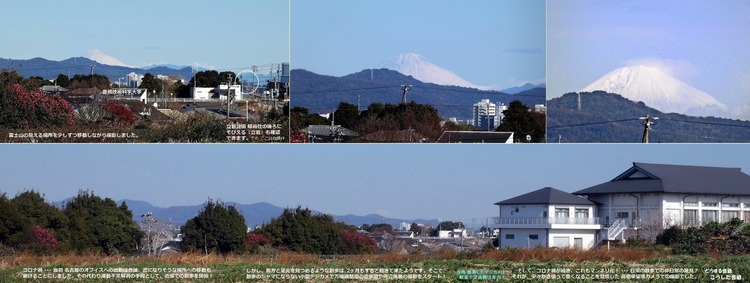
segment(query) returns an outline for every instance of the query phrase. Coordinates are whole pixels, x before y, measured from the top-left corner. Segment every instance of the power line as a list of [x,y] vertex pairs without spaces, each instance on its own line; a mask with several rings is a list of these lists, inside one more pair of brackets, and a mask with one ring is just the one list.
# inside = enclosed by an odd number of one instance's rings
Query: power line
[[690,121],[687,120],[669,119],[662,119],[665,121],[670,121],[688,123],[698,124],[709,125],[722,126],[735,127],[739,127],[750,128],[750,125],[730,124],[719,123],[711,122]]
[[613,123],[629,121],[634,121],[641,120],[638,118],[632,118],[628,119],[616,120],[607,121],[595,122],[576,124],[569,125],[555,126],[551,126],[547,128],[549,129],[565,128],[572,127],[587,126],[591,125],[595,125]]
[[301,94],[320,93],[325,93],[340,92],[357,91],[366,90],[381,89],[396,88],[400,88],[403,86],[399,85],[395,85],[397,86],[385,86],[375,87],[363,88],[341,89],[320,90],[306,91],[295,91],[294,94]]

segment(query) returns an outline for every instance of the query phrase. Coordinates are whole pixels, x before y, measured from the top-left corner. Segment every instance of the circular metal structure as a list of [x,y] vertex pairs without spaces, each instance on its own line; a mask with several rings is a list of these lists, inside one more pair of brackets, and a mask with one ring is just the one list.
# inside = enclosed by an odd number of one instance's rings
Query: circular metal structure
[[[250,70],[243,70],[236,74],[239,80],[241,85],[241,93],[244,95],[252,96],[259,87],[260,83],[259,78],[256,73]],[[251,80],[245,80],[242,75],[247,73],[252,74]],[[250,91],[246,93],[246,89],[250,89]]]

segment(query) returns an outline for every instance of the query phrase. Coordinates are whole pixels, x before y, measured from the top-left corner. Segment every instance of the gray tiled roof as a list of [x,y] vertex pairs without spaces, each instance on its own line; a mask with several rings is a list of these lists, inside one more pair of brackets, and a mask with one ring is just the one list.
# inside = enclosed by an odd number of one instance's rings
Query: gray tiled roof
[[513,133],[511,132],[500,132],[478,131],[445,131],[441,136],[438,141],[438,143],[507,143],[511,137]]
[[572,193],[578,195],[586,195],[620,193],[641,193],[650,192],[673,193],[700,194],[745,195],[750,195],[750,176],[742,172],[740,168],[713,167],[701,166],[673,165],[642,163],[634,162],[632,167],[616,177],[611,181],[580,190]]
[[333,131],[340,131],[340,134],[344,136],[357,136],[357,132],[355,132],[349,129],[342,127],[339,125],[329,126],[331,125],[311,125],[304,130],[311,135],[315,135],[328,136],[332,135]]
[[522,204],[562,204],[585,205],[595,205],[595,203],[585,198],[578,196],[550,187],[546,187],[535,191],[521,195],[495,203],[495,205]]

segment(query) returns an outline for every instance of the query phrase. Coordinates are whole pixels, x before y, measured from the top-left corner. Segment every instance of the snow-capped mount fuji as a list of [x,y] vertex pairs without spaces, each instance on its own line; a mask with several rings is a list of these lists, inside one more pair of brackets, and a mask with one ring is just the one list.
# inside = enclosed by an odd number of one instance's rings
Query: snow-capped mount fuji
[[709,116],[720,116],[728,111],[728,107],[707,93],[694,88],[674,78],[665,72],[655,67],[640,65],[620,68],[611,72],[584,88],[581,92],[605,91],[611,93],[616,93],[630,100],[641,101],[650,107],[665,112],[672,112],[690,115]]
[[430,62],[421,55],[412,53],[402,54],[383,63],[380,67],[391,69],[405,75],[411,76],[420,81],[427,83],[432,83],[440,85],[465,87],[486,90],[491,88],[476,85],[469,82],[447,69],[441,67]]

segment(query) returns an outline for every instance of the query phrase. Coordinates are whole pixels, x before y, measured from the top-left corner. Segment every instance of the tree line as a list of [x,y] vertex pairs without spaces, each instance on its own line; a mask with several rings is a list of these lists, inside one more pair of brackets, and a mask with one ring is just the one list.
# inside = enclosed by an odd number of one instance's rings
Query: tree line
[[107,254],[131,254],[137,252],[143,233],[132,219],[132,213],[124,202],[118,205],[114,200],[97,196],[89,191],[79,191],[78,195],[65,203],[62,210],[44,201],[44,197],[35,191],[25,191],[10,199],[4,193],[0,195],[0,244],[14,251],[32,251],[38,253],[67,252],[80,252],[89,251]]
[[[305,107],[292,107],[290,115],[292,134],[305,135],[304,129],[311,125],[328,125],[332,123],[354,131],[358,133],[358,138],[354,139],[355,142],[404,142],[405,131],[412,133],[412,141],[421,137],[428,142],[435,142],[444,131],[471,131],[475,129],[470,125],[458,125],[452,122],[443,122],[438,112],[433,106],[413,102],[408,103],[392,104],[373,103],[361,112],[357,105],[341,102],[333,113],[327,118],[310,112]],[[515,100],[510,103],[507,110],[503,111],[504,117],[501,124],[494,131],[513,132],[517,142],[526,142],[525,135],[531,136],[531,142],[545,142],[546,128],[546,114],[533,111],[519,100]]]
[[109,198],[102,198],[86,190],[66,202],[59,208],[46,202],[43,195],[36,191],[25,191],[10,199],[5,193],[0,194],[0,253],[29,252],[42,254],[91,252],[112,255],[129,255],[138,254],[159,255],[160,251],[174,243],[180,243],[179,249],[183,252],[237,254],[274,250],[285,250],[316,254],[347,254],[372,253],[378,251],[375,242],[357,231],[356,227],[335,221],[332,216],[325,214],[314,214],[307,208],[285,209],[281,215],[255,230],[248,233],[244,217],[234,206],[209,199],[199,214],[187,221],[181,228],[150,213],[141,216],[142,223],[134,221],[132,212],[124,201],[119,204]]

